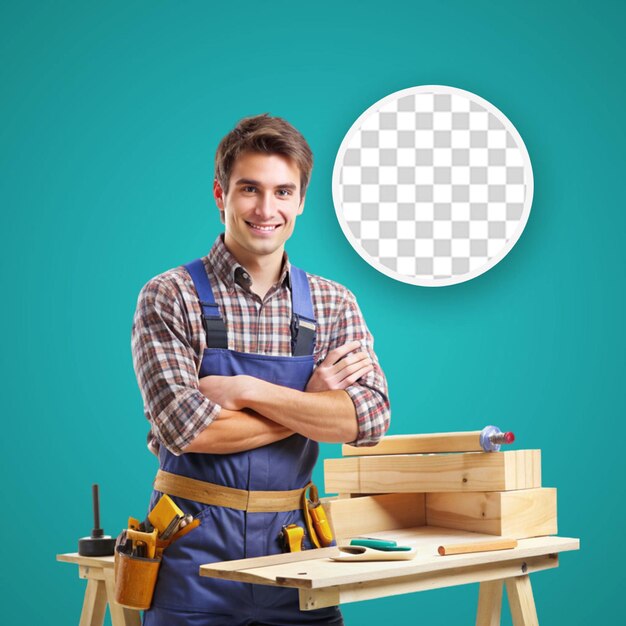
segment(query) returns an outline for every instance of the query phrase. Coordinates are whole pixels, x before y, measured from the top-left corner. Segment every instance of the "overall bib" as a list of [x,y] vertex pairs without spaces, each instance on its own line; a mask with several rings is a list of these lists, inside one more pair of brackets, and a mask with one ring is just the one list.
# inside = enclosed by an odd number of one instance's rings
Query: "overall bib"
[[[171,545],[164,551],[151,609],[144,614],[144,626],[235,626],[247,624],[297,625],[302,624],[344,624],[338,607],[302,612],[299,608],[297,590],[279,588],[201,577],[198,566],[207,563],[282,553],[279,535],[283,525],[294,523],[305,527],[302,511],[277,512],[248,512],[226,507],[208,505],[173,496],[179,508],[201,520],[201,525]],[[228,376],[244,374],[302,391],[310,378],[313,368],[314,333],[299,325],[300,319],[315,323],[306,273],[292,266],[290,275],[292,288],[292,356],[286,357],[237,352],[227,349],[226,331],[202,260],[197,260],[185,266],[192,278],[199,297],[207,339],[207,348],[203,354],[199,376],[217,375]],[[286,439],[253,450],[226,455],[193,453],[176,456],[161,445],[159,455],[161,470],[199,480],[248,491],[283,491],[303,488],[309,483],[318,454],[318,443],[295,433]],[[162,494],[153,490],[150,506],[152,508]],[[304,549],[312,548],[310,541],[305,537]]]

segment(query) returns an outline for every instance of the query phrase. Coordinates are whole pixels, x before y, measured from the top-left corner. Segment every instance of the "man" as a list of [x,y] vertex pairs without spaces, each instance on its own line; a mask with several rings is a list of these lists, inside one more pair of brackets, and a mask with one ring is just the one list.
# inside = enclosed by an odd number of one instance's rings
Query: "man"
[[[186,513],[193,513],[201,525],[165,549],[151,609],[143,617],[147,626],[270,624],[343,624],[338,608],[300,612],[296,591],[199,577],[197,568],[203,563],[266,555],[281,552],[280,531],[289,524],[305,525],[301,508],[303,490],[309,483],[318,452],[318,442],[346,442],[356,445],[374,445],[388,429],[389,413],[386,382],[373,351],[373,342],[353,295],[341,285],[299,270],[290,264],[283,248],[301,214],[312,167],[312,152],[302,135],[285,120],[264,115],[243,119],[221,142],[216,153],[214,195],[225,228],[206,257],[152,278],[141,291],[134,320],[132,342],[134,365],[151,428],[147,444],[161,462],[150,506],[167,492]],[[304,548],[314,547],[307,536]]]

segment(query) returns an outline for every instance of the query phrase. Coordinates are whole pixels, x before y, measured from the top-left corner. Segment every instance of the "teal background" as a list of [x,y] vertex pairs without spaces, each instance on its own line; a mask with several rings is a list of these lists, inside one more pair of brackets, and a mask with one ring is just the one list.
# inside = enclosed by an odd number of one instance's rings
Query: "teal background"
[[[582,551],[563,555],[560,568],[532,576],[541,625],[619,624],[624,522],[624,252],[624,4],[616,2],[397,2],[237,3],[229,8],[211,2],[3,2],[0,9],[0,164],[2,315],[2,566],[0,572],[3,624],[77,624],[84,587],[73,566],[55,562],[55,554],[75,550],[77,539],[91,532],[90,484],[101,484],[103,526],[116,535],[129,514],[142,516],[157,463],[144,446],[147,427],[132,367],[129,336],[138,291],[150,277],[205,253],[221,228],[211,195],[212,160],[219,139],[243,116],[267,111],[288,118],[309,140],[317,159],[306,209],[287,248],[294,263],[343,283],[355,292],[376,340],[376,349],[389,381],[393,410],[392,433],[474,430],[492,422],[517,433],[518,447],[543,449],[543,485],[559,487],[559,534],[581,538]],[[535,196],[529,223],[516,247],[497,267],[468,283],[446,288],[421,288],[392,281],[364,263],[341,234],[330,195],[335,153],[352,122],[375,101],[397,90],[420,84],[447,84],[477,93],[504,111],[525,140],[534,166]],[[345,605],[346,624],[473,624],[478,587],[468,586]],[[322,456],[339,456],[339,446],[325,445]]]

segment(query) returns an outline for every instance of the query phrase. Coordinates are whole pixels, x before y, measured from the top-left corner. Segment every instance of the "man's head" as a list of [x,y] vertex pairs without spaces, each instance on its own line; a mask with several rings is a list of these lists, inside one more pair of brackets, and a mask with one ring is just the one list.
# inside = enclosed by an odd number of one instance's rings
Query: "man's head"
[[225,243],[241,262],[257,257],[275,255],[277,259],[281,257],[285,242],[292,234],[296,219],[303,211],[305,195],[312,167],[312,153],[306,141],[299,132],[284,120],[266,114],[244,119],[222,140],[217,150],[215,166],[214,196],[225,227]]
[[228,194],[232,170],[237,159],[246,152],[281,155],[291,162],[298,168],[300,176],[300,187],[299,191],[300,199],[304,198],[310,178],[313,165],[313,157],[311,149],[302,134],[284,119],[266,114],[241,119],[236,127],[222,139],[218,147],[215,158],[215,179],[219,184],[224,194]]

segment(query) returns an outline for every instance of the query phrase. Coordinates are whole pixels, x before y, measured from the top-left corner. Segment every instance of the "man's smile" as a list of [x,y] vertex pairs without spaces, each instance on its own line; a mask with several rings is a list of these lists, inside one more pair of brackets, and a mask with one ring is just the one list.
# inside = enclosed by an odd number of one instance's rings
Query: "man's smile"
[[272,232],[282,225],[280,224],[270,224],[266,225],[260,224],[256,224],[252,222],[246,221],[246,224],[254,230],[261,232]]

